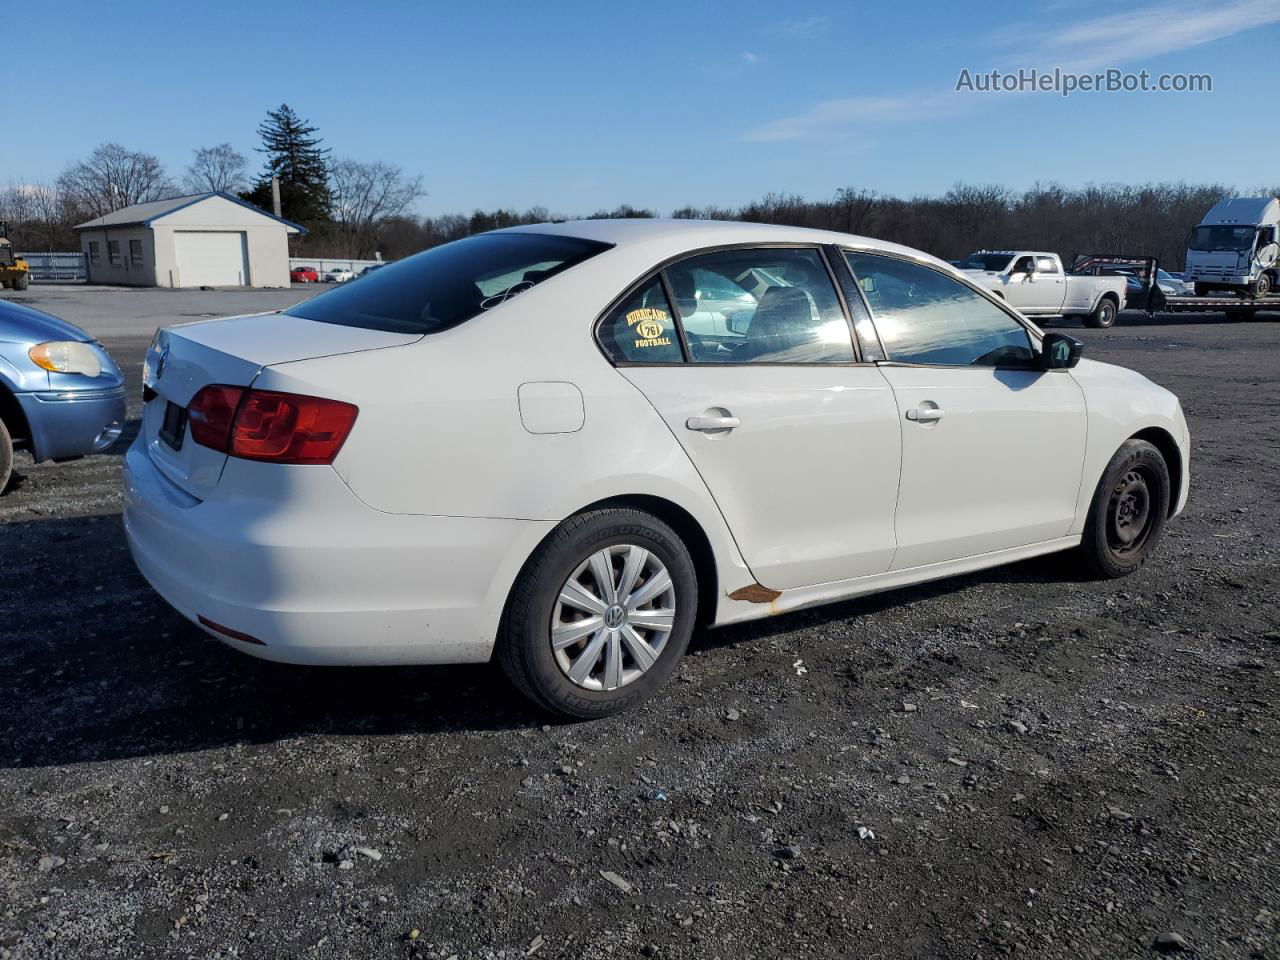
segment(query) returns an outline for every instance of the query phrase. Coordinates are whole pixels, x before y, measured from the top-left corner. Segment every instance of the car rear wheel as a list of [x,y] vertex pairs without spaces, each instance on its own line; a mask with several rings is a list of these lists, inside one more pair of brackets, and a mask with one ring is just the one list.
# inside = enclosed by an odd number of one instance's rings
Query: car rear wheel
[[603,717],[625,710],[648,698],[671,676],[686,648],[696,619],[697,576],[688,550],[675,532],[657,517],[635,509],[602,509],[575,516],[556,529],[527,562],[512,591],[498,642],[498,660],[515,685],[535,702],[553,712],[573,718]]
[[1090,572],[1101,578],[1119,578],[1135,572],[1146,562],[1158,543],[1169,511],[1172,493],[1168,467],[1159,449],[1147,441],[1132,439],[1123,444],[1109,463],[1095,491],[1080,548],[1086,565]]
[[14,452],[12,438],[4,422],[0,419],[0,495],[5,494],[11,474]]
[[1114,325],[1117,314],[1116,304],[1108,298],[1104,297],[1095,308],[1093,312],[1086,317],[1085,324],[1093,328],[1108,328]]

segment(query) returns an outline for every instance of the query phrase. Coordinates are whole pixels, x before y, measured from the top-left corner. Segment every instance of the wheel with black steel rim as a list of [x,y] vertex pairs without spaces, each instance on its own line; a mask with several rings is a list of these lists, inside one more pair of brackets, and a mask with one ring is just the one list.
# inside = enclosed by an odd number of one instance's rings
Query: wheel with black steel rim
[[1151,554],[1159,540],[1170,509],[1172,494],[1168,466],[1158,448],[1144,440],[1129,440],[1124,443],[1108,465],[1096,488],[1081,545],[1082,552],[1090,570],[1101,577],[1114,578],[1125,576],[1139,569]]
[[527,562],[512,591],[499,640],[497,656],[514,683],[533,700],[551,711],[577,718],[605,716],[633,706],[651,695],[673,672],[688,643],[696,617],[697,581],[693,562],[681,538],[663,521],[642,511],[626,508],[593,511],[571,518],[554,531]]
[[1110,328],[1115,322],[1118,313],[1116,303],[1108,297],[1103,297],[1092,312],[1085,319],[1085,325],[1094,328]]

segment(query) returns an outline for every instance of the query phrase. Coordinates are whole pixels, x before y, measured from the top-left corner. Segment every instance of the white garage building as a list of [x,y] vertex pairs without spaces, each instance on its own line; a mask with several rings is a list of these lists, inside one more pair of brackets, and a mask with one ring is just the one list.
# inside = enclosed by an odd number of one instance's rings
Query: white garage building
[[306,232],[303,227],[279,218],[226,193],[205,193],[133,205],[76,226],[87,265],[89,283],[174,287],[230,286],[289,287],[289,236]]

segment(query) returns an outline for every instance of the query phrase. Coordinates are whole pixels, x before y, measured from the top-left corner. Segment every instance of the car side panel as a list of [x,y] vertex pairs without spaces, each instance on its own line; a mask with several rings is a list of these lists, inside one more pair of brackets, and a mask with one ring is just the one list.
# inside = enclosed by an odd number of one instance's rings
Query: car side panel
[[1107,464],[1124,442],[1143,430],[1154,428],[1167,432],[1178,445],[1181,462],[1181,488],[1173,492],[1175,516],[1184,508],[1189,493],[1190,477],[1190,434],[1177,397],[1132,370],[1083,358],[1071,373],[1084,391],[1088,429],[1088,438],[1077,503],[1076,520],[1069,533],[1078,534],[1083,531],[1094,492]]
[[[622,287],[609,285],[609,292],[579,311],[577,336],[555,336],[539,314],[575,309],[557,298],[536,298],[537,289],[461,326],[403,347],[266,366],[253,385],[257,388],[317,394],[357,404],[359,412],[354,430],[333,465],[339,476],[366,505],[388,514],[484,518],[558,522],[594,503],[619,496],[653,496],[673,503],[692,516],[710,541],[723,594],[754,582],[718,509],[683,449],[645,397],[601,356],[589,334],[595,314]],[[531,432],[521,416],[520,387],[531,382],[573,386],[582,396],[581,426],[562,432]],[[511,580],[494,586],[504,599]]]
[[[895,552],[894,518],[902,445],[893,393],[881,370],[873,365],[829,364],[747,364],[743,365],[630,366],[622,372],[646,394],[688,454],[716,500],[757,580],[768,588],[787,589],[885,572]],[[718,408],[739,419],[741,425],[725,434],[705,433],[687,428],[687,421]]]

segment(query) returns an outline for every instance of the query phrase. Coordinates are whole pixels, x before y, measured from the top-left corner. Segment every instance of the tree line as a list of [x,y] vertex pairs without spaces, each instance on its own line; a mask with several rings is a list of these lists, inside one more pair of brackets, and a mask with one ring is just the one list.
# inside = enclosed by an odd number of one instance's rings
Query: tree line
[[[920,249],[945,259],[957,259],[979,249],[1031,249],[1058,252],[1069,262],[1078,253],[1095,252],[1155,256],[1167,269],[1182,270],[1188,234],[1213,204],[1225,197],[1241,194],[1233,187],[1221,184],[1155,183],[1135,186],[1108,184],[1071,188],[1051,183],[1016,191],[1005,187],[959,184],[940,196],[899,197],[852,187],[842,188],[827,200],[809,200],[793,193],[773,193],[740,207],[683,207],[668,214],[673,218],[756,222],[804,227],[859,234]],[[521,212],[503,209],[437,216],[388,218],[379,229],[386,248],[400,255],[496,228],[573,218],[552,213],[542,206]],[[624,205],[590,214],[594,218],[655,217],[658,212]],[[1280,187],[1249,189],[1253,195],[1280,196]]]
[[[10,221],[10,236],[20,251],[79,249],[73,225],[130,205],[190,193],[220,191],[234,194],[264,209],[272,209],[272,177],[279,181],[283,216],[308,228],[307,235],[292,241],[296,256],[398,259],[423,249],[495,228],[575,218],[536,206],[523,211],[503,209],[431,216],[416,215],[412,209],[426,193],[421,179],[390,163],[333,157],[314,126],[285,104],[269,112],[258,129],[263,166],[251,177],[248,159],[229,143],[196,148],[189,166],[174,180],[155,156],[108,142],[69,166],[53,182],[14,184],[0,191],[0,218]],[[1070,188],[1052,182],[1022,190],[960,183],[940,196],[900,197],[856,187],[841,188],[830,199],[810,200],[792,193],[772,193],[740,207],[684,207],[669,213],[676,218],[746,221],[818,228],[865,235],[921,249],[950,260],[978,249],[1026,248],[1056,251],[1068,259],[1080,252],[1104,252],[1155,256],[1169,269],[1182,269],[1188,232],[1215,201],[1239,192],[1224,184],[1151,183],[1137,186],[1107,184]],[[624,204],[588,214],[594,218],[655,217],[659,212]],[[1274,187],[1247,191],[1276,197]]]

